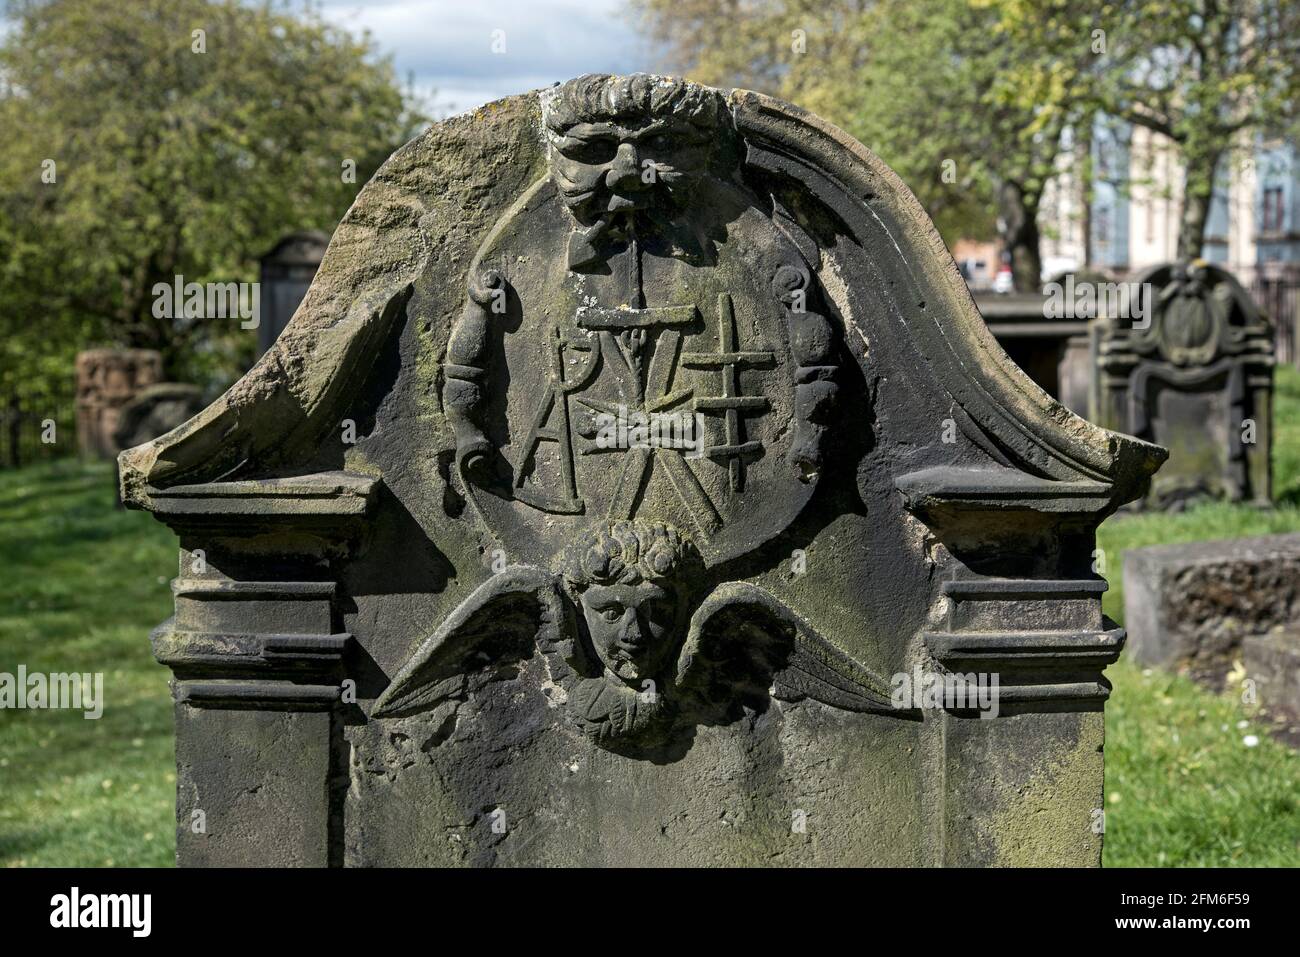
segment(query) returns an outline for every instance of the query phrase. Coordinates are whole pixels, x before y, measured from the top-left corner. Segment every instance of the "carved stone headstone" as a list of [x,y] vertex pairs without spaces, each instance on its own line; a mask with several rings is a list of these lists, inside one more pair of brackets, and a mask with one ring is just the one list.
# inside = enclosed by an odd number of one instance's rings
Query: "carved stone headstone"
[[259,296],[258,355],[264,354],[287,325],[301,302],[315,275],[329,241],[329,237],[317,231],[297,231],[284,237],[259,260]]
[[182,540],[175,617],[154,632],[154,651],[176,676],[179,859],[186,864],[1098,864],[1105,666],[1118,655],[1124,634],[1100,614],[1101,581],[1091,570],[1095,525],[1144,489],[1164,452],[1077,419],[1029,383],[991,339],[936,231],[901,182],[866,149],[814,116],[762,95],[640,75],[583,77],[544,92],[509,98],[435,126],[384,164],[341,224],[295,319],[246,378],[182,429],[122,455],[124,497],[175,528]]
[[[1170,449],[1170,461],[1151,485],[1147,503],[1159,507],[1178,507],[1195,498],[1209,497],[1267,505],[1271,500],[1271,482],[1273,331],[1236,278],[1222,268],[1199,260],[1153,267],[1134,278],[1137,286],[1148,286],[1154,299],[1146,328],[1137,328],[1134,319],[1113,319],[1101,325],[1097,345],[1096,418],[1101,425],[1155,442]],[[1146,316],[1147,309],[1127,308],[1126,316]]]
[[977,307],[998,343],[1016,363],[1037,385],[1071,411],[1084,415],[1088,408],[1091,364],[1088,339],[1089,316],[1049,317],[1049,297],[1040,293],[982,293],[975,296]]
[[156,350],[102,348],[83,351],[76,356],[76,407],[78,446],[82,455],[95,458],[113,458],[122,448],[114,439],[121,409],[142,391],[162,379],[162,356]]

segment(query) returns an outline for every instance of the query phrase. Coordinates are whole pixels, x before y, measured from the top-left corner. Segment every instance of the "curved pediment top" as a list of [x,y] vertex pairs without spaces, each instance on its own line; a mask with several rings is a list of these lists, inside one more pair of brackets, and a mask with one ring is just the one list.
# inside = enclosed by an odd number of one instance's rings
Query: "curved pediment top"
[[[560,124],[543,116],[548,93],[533,92],[505,99],[435,125],[389,158],[359,195],[332,238],[316,278],[285,332],[254,368],[205,411],[169,434],[121,455],[123,495],[126,503],[151,508],[153,490],[179,485],[286,475],[319,469],[322,443],[337,440],[338,421],[353,401],[383,348],[413,315],[445,337],[461,310],[470,266],[484,239],[521,196],[550,174],[572,187],[565,206],[577,224],[567,244],[568,267],[582,274],[624,239],[603,220],[612,210],[589,210],[580,176],[611,132],[580,110]],[[641,144],[653,135],[673,139],[680,163],[665,169],[666,196],[681,198],[646,214],[662,223],[691,221],[690,183],[741,163],[741,176],[785,178],[809,205],[820,204],[844,225],[843,235],[888,282],[917,365],[960,406],[1007,464],[1049,482],[1094,481],[1110,486],[1113,506],[1136,497],[1165,454],[1156,446],[1094,427],[1045,395],[1014,365],[989,333],[943,242],[912,193],[885,164],[848,135],[804,110],[754,92],[706,90],[669,77],[621,78],[632,107],[686,111],[658,130],[635,128],[620,134]],[[680,229],[673,242],[704,262],[713,237]],[[806,236],[783,220],[779,230],[817,270],[817,253]],[[796,436],[807,448],[797,456],[806,469],[816,465],[813,439]],[[865,316],[849,308],[838,310],[866,338]],[[821,334],[803,333],[800,348],[819,354]],[[800,382],[829,391],[804,369]],[[821,268],[842,251],[821,250]]]
[[209,482],[299,474],[317,470],[308,464],[330,432],[337,434],[339,419],[392,333],[403,325],[416,280],[435,266],[448,274],[447,286],[461,288],[472,252],[497,215],[539,176],[543,150],[540,136],[538,95],[533,93],[492,102],[477,110],[436,124],[392,154],[365,185],[331,237],[312,284],[284,332],[251,369],[199,415],[160,437],[119,455],[123,502],[156,511],[153,490]]
[[748,140],[750,162],[776,174],[802,180],[848,227],[855,242],[871,248],[881,264],[909,283],[915,296],[906,301],[925,304],[907,311],[907,328],[920,352],[933,364],[941,384],[1013,461],[1028,472],[1058,481],[1093,480],[1111,485],[1113,506],[1136,498],[1168,453],[1158,446],[1093,425],[1048,396],[1017,367],[992,336],[940,235],[912,192],[880,158],[843,131],[810,112],[764,94],[735,89],[730,96],[738,132]]

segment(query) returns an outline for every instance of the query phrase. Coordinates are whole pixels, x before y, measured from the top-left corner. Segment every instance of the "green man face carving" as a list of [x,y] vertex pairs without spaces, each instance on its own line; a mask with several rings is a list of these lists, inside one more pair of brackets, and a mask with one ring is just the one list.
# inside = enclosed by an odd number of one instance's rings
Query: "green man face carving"
[[587,227],[614,214],[629,214],[655,206],[671,212],[683,209],[694,185],[707,168],[721,102],[716,92],[675,80],[645,75],[615,77],[585,76],[546,93],[543,103],[547,136],[551,146],[551,170],[563,199],[577,222]]

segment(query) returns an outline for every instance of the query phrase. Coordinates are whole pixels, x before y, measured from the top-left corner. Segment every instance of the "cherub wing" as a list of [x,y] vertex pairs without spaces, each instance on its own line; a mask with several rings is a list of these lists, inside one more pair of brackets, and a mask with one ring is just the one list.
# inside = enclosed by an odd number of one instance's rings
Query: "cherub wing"
[[556,575],[533,566],[509,566],[475,589],[418,648],[377,701],[372,713],[379,717],[389,717],[430,707],[458,690],[464,673],[486,665],[529,657],[536,648],[565,660],[572,658],[575,632],[573,609]]
[[723,583],[708,596],[692,616],[689,632],[678,661],[678,683],[683,692],[697,701],[719,703],[771,696],[783,701],[798,701],[808,697],[848,711],[898,713],[891,702],[887,681],[832,644],[809,623],[772,594],[755,585],[742,582]]

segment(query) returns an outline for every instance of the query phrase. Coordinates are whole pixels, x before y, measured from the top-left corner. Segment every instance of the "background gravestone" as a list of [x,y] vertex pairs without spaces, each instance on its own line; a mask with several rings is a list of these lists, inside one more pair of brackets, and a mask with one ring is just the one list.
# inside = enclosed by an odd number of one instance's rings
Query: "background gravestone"
[[119,409],[118,420],[112,436],[116,449],[130,448],[158,437],[182,424],[202,410],[204,406],[202,391],[198,386],[181,383],[159,383],[143,389]]
[[1125,619],[1130,635],[1130,655],[1138,662],[1184,672],[1218,689],[1235,663],[1241,659],[1243,642],[1251,636],[1262,635],[1279,627],[1300,625],[1300,534],[1293,533],[1146,547],[1128,550],[1124,558]]
[[83,457],[112,458],[124,447],[116,444],[114,437],[121,409],[139,393],[162,379],[162,356],[154,350],[104,348],[83,351],[76,356],[76,412],[78,447]]
[[[1137,284],[1150,284],[1155,299],[1148,329],[1135,329],[1131,319],[1114,319],[1098,327],[1095,420],[1104,426],[1156,442],[1170,449],[1170,461],[1152,483],[1148,500],[1152,505],[1180,507],[1191,499],[1208,496],[1268,505],[1271,501],[1273,331],[1244,289],[1226,270],[1199,260],[1153,267],[1134,278]],[[1131,307],[1125,315],[1141,315]]]
[[1091,377],[1091,361],[1088,338],[1089,316],[1062,318],[1048,316],[1049,297],[1041,293],[978,293],[975,298],[979,311],[999,344],[1025,373],[1046,392],[1072,411],[1083,416],[1087,412]]
[[[1143,490],[1163,451],[1074,418],[1029,382],[992,340],[941,241],[907,189],[869,151],[814,116],[766,96],[641,75],[585,77],[541,93],[513,97],[434,126],[383,165],[344,219],[294,320],[249,375],[188,424],[121,457],[124,499],[166,521],[181,537],[175,616],[153,634],[155,655],[175,673],[179,859],[184,864],[461,865],[1099,864],[1104,669],[1119,653],[1124,633],[1101,615],[1102,581],[1090,571],[1096,524]],[[893,694],[902,675],[998,674],[998,717],[982,718],[963,702],[901,701]],[[700,423],[701,447],[664,440],[606,442],[612,416]]]
[[259,297],[260,311],[258,331],[258,355],[264,354],[289,322],[314,278],[330,238],[319,231],[297,231],[284,237],[260,259],[260,286]]

